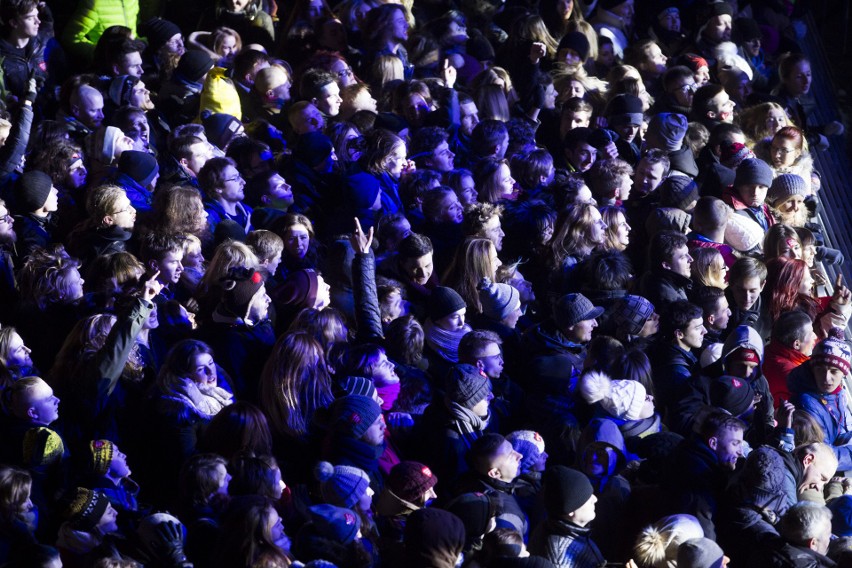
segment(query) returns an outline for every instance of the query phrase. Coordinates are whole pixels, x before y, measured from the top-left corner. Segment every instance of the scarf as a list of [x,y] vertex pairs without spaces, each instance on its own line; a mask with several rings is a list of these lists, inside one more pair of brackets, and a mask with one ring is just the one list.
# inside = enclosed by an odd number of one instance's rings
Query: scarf
[[475,414],[469,409],[454,401],[445,400],[445,405],[450,415],[451,421],[449,428],[458,433],[469,447],[483,432],[487,427],[490,420],[490,411],[484,418]]
[[213,385],[208,385],[200,386],[190,380],[185,380],[181,382],[167,398],[171,398],[179,401],[187,405],[204,418],[210,419],[214,416],[226,406],[230,405],[233,401],[233,395],[220,387]]
[[389,384],[382,386],[376,386],[376,389],[383,402],[380,408],[384,411],[388,411],[392,409],[396,400],[399,396],[401,387],[400,381],[395,383]]
[[428,319],[425,325],[426,339],[427,344],[443,358],[453,363],[458,363],[458,346],[460,341],[464,335],[473,330],[470,326],[466,324],[459,331],[449,331],[436,326]]

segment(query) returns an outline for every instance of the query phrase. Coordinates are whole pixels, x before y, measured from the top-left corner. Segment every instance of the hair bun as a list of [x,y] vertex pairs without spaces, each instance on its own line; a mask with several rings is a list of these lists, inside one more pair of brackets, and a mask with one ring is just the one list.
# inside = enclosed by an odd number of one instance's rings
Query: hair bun
[[487,290],[492,284],[492,283],[491,279],[487,277],[483,277],[480,281],[478,287],[476,287],[480,290]]

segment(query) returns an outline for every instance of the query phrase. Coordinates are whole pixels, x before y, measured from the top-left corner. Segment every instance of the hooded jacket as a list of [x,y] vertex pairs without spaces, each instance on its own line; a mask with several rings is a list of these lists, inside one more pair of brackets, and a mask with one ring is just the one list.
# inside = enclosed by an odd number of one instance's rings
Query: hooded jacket
[[787,379],[789,375],[795,368],[809,360],[809,356],[777,341],[772,341],[767,345],[765,357],[762,366],[763,373],[767,380],[776,408],[781,400],[790,400],[791,394],[787,385]]
[[848,389],[842,381],[839,389],[831,393],[821,393],[815,384],[812,369],[812,361],[807,361],[792,371],[789,375],[787,381],[788,388],[793,395],[793,401],[796,406],[808,413],[819,423],[825,434],[825,442],[833,447],[839,461],[838,470],[845,471],[852,469],[852,407]]

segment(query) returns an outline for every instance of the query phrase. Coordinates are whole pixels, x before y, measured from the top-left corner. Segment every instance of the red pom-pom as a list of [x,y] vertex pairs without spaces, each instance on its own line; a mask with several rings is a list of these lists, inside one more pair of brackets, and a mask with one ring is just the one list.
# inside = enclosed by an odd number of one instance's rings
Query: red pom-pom
[[251,281],[255,284],[256,284],[260,283],[262,279],[262,275],[258,272],[254,272],[251,277]]

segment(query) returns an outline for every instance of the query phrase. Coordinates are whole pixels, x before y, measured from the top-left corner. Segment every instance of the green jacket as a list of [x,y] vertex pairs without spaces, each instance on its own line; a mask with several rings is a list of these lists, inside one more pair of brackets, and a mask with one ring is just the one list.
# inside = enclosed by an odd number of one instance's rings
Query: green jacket
[[139,12],[139,0],[80,0],[74,13],[66,25],[62,35],[62,41],[70,53],[76,56],[84,58],[87,62],[91,61],[95,45],[107,27],[121,25],[130,28],[134,37],[137,35],[137,20]]

